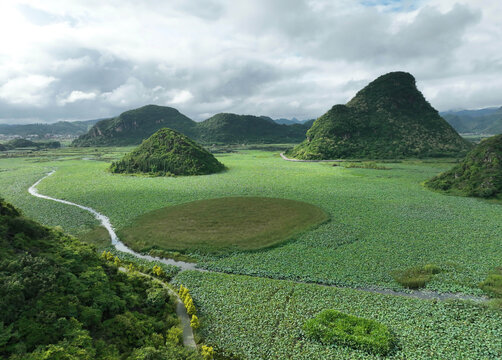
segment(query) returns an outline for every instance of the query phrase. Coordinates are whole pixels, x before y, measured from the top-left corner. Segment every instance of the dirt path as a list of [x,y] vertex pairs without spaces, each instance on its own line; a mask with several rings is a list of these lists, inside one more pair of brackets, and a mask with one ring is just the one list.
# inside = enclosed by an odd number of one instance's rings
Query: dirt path
[[[43,180],[55,172],[54,170],[47,175],[43,177],[31,186],[28,191],[32,195],[41,198],[54,201],[65,204],[75,206],[92,213],[102,224],[109,232],[112,244],[117,250],[128,253],[140,258],[152,261],[153,260],[180,267],[181,271],[190,270],[194,270],[204,272],[211,272],[220,273],[203,269],[197,267],[197,264],[189,263],[167,259],[153,257],[135,252],[120,241],[115,232],[110,222],[109,218],[93,209],[88,207],[67,201],[39,194],[36,186]],[[326,285],[310,282],[310,284],[316,284],[322,286],[328,286],[338,288],[349,288],[367,292],[387,295],[400,296],[423,299],[444,301],[445,300],[463,300],[479,302],[484,302],[489,299],[486,297],[461,294],[447,293],[442,293],[418,290],[402,291],[369,287],[361,287],[357,288],[332,285]],[[299,160],[291,159],[291,161],[309,161],[307,160]],[[321,161],[337,161],[335,160],[318,160]],[[281,153],[282,157],[289,161],[285,156]],[[186,319],[189,327],[189,318]],[[296,283],[308,283],[298,281]]]
[[[176,300],[176,313],[180,321],[182,327],[183,333],[183,342],[184,346],[189,348],[196,349],[196,343],[194,337],[193,331],[190,325],[190,317],[184,304],[179,295],[164,282],[148,274],[138,272],[143,276],[147,277],[160,284],[166,289],[168,290],[171,295],[175,296]],[[120,267],[119,270],[123,272],[127,272],[127,268]]]

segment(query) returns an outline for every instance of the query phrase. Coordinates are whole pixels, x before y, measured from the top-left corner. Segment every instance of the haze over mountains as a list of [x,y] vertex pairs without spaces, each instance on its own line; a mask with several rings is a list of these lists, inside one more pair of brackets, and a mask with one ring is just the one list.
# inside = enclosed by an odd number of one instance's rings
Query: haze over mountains
[[39,123],[19,125],[13,124],[0,124],[0,134],[6,136],[11,136],[30,137],[44,139],[59,137],[65,137],[78,136],[84,134],[96,123],[102,119],[94,119],[96,120],[76,121],[61,121],[51,124]]
[[444,118],[460,133],[485,134],[497,134],[502,133],[502,107],[494,107],[492,108],[486,108],[475,110],[470,110],[450,111],[439,113]]

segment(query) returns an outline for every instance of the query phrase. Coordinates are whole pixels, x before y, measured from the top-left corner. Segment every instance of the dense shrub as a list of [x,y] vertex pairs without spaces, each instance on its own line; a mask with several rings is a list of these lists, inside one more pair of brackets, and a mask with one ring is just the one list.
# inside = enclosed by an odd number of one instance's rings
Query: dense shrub
[[397,271],[393,274],[395,280],[403,286],[412,289],[416,289],[424,287],[428,282],[432,279],[433,275],[437,274],[442,271],[439,267],[433,264],[426,264],[428,265],[413,267],[409,268],[402,271]]
[[487,292],[492,296],[496,298],[502,298],[502,267],[499,267],[489,274],[487,278],[480,284],[480,288]]
[[324,310],[314,318],[307,321],[303,328],[306,335],[326,345],[343,345],[377,354],[384,355],[388,354],[392,349],[395,342],[395,338],[388,327],[373,320],[366,319],[342,313],[335,310]]
[[346,168],[361,168],[366,169],[385,170],[390,170],[390,168],[382,165],[377,165],[379,164],[373,161],[366,161],[364,162],[343,162],[341,165]]

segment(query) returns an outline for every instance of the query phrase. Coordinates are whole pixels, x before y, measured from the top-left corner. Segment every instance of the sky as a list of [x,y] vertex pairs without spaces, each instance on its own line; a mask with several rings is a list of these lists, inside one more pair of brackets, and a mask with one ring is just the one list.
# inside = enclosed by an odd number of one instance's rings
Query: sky
[[174,107],[198,122],[220,112],[304,119],[317,118],[336,104],[345,103],[374,78],[391,71],[407,71],[415,76],[418,88],[438,111],[454,109],[470,109],[502,105],[502,2],[498,0],[336,0],[76,0],[1,0],[0,8],[0,123],[25,123],[93,119],[115,116],[126,110],[150,104]]

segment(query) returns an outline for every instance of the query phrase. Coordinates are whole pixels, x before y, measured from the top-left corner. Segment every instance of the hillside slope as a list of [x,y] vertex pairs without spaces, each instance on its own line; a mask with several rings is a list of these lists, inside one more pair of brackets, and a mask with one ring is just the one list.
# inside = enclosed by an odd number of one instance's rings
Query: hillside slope
[[57,230],[47,228],[21,216],[17,209],[0,199],[0,294],[0,358],[13,360],[64,359],[86,359],[127,360],[160,358],[179,359],[198,359],[198,356],[166,338],[167,331],[178,323],[175,313],[174,303],[165,289],[160,285],[143,277],[131,276],[119,271],[117,265],[98,257],[94,249]]
[[209,174],[221,171],[225,168],[214,156],[186,136],[171,129],[165,128],[158,131],[145,141],[138,147],[119,161],[112,163],[110,170],[114,173],[142,173],[162,176],[165,175],[198,175]]
[[316,120],[307,133],[307,140],[288,152],[288,156],[300,159],[379,158],[426,157],[439,156],[456,156],[469,150],[471,145],[459,136],[457,132],[451,127],[425,99],[416,87],[414,78],[411,74],[403,72],[393,72],[379,77],[357,93],[355,97],[345,105],[335,105],[325,114]]
[[188,136],[194,136],[196,123],[192,120],[173,108],[153,105],[148,105],[143,107],[125,112],[114,118],[100,121],[93,126],[87,134],[81,136],[73,142],[73,146],[114,146],[137,145],[161,128],[168,127],[183,133]]
[[270,118],[262,116],[242,115],[222,113],[198,123],[190,119],[173,108],[151,105],[125,112],[115,118],[101,121],[94,125],[87,134],[81,136],[73,142],[73,146],[120,146],[137,145],[161,128],[170,128],[202,143],[207,144],[222,143],[226,144],[249,143],[282,143],[301,142],[304,138],[313,121],[308,121],[301,124],[284,125],[278,124]]
[[439,175],[426,182],[426,186],[432,189],[444,191],[463,195],[481,197],[499,197],[502,193],[502,135],[498,135],[484,140],[468,153],[464,160],[461,163],[450,170]]
[[298,142],[303,139],[308,128],[302,124],[284,125],[278,124],[270,118],[262,116],[260,117],[249,115],[240,115],[228,113],[220,113],[202,122],[197,124],[197,138],[200,142],[207,143],[269,143],[292,142]]

